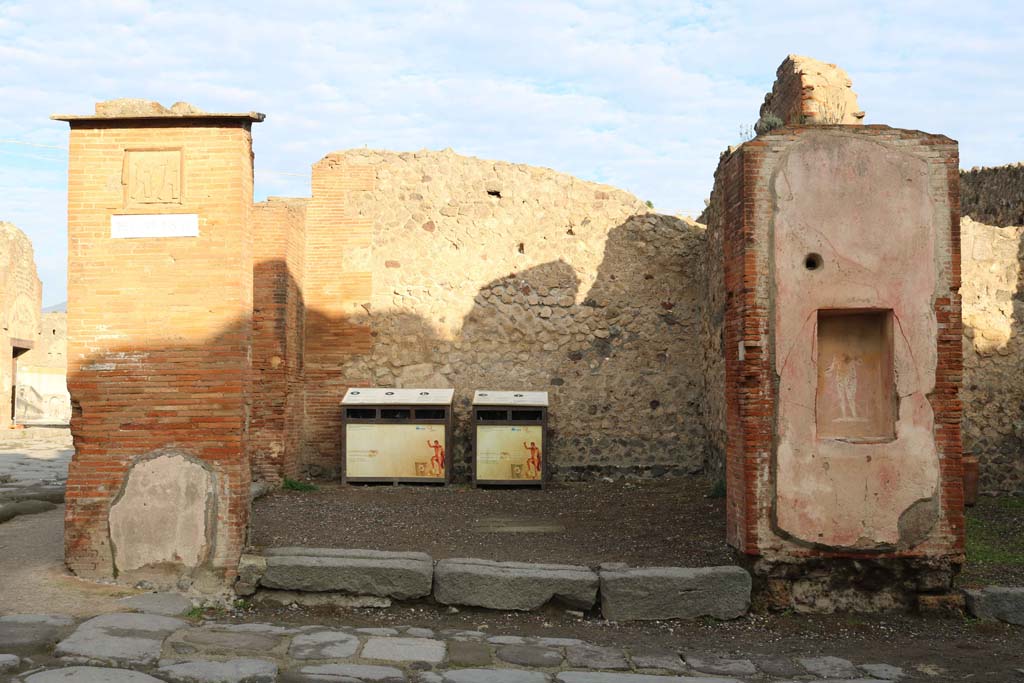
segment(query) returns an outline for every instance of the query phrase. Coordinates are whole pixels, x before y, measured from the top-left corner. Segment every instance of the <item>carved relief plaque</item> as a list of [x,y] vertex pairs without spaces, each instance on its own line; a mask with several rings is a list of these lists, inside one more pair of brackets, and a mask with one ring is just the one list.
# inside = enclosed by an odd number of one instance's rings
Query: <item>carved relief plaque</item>
[[818,311],[816,419],[818,437],[854,441],[885,441],[895,439],[896,392],[893,365],[893,345],[892,316],[890,311]]
[[125,191],[125,208],[142,207],[164,204],[180,204],[182,200],[182,154],[180,148],[171,150],[126,150],[125,155],[122,181]]

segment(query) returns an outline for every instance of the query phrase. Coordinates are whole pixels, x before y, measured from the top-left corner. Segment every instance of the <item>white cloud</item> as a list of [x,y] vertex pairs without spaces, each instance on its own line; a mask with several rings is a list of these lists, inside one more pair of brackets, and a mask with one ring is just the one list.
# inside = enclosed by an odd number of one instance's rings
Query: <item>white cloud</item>
[[[739,126],[752,123],[778,64],[791,51],[838,63],[849,71],[869,121],[946,133],[960,140],[964,166],[1001,163],[1023,159],[1024,87],[1021,83],[1023,10],[1015,3],[862,3],[848,8],[783,0],[770,3],[561,1],[557,0],[339,3],[327,0],[288,3],[91,1],[63,2],[61,9],[27,0],[0,4],[0,137],[63,145],[67,134],[48,114],[90,112],[95,100],[124,97],[190,101],[211,111],[265,111],[268,120],[254,128],[258,196],[308,193],[308,179],[296,176],[329,151],[362,146],[404,149],[452,147],[461,153],[540,165],[624,187],[663,210],[701,210],[720,151],[739,140]],[[64,177],[58,151],[0,144],[0,218],[14,219],[35,241],[48,304],[63,299]]]

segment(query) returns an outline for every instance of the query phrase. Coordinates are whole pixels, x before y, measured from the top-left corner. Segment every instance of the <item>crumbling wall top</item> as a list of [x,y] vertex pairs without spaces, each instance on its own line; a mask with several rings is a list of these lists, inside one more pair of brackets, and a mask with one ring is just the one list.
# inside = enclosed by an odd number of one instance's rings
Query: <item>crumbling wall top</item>
[[845,70],[834,64],[827,63],[808,57],[790,54],[777,69],[777,77],[771,92],[766,95],[755,130],[760,133],[782,125],[816,124],[861,124],[866,114],[859,109],[856,94],[852,89],[852,82]]
[[156,101],[138,98],[121,98],[96,103],[94,115],[72,115],[58,114],[52,115],[50,119],[70,122],[115,120],[122,119],[242,119],[260,123],[266,116],[258,112],[234,113],[222,113],[207,112],[189,103],[181,101],[175,103],[170,107],[165,107]]

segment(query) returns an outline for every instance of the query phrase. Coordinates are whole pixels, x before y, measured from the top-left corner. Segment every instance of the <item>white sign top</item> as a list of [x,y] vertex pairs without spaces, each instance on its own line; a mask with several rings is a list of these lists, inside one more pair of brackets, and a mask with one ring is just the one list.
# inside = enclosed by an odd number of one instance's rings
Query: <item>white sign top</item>
[[124,214],[122,215],[111,215],[111,238],[147,238],[170,237],[199,237],[199,231],[198,214]]
[[454,389],[374,388],[349,388],[342,401],[342,405],[377,405],[386,404],[413,405],[451,405],[454,394]]
[[540,391],[501,391],[477,390],[474,394],[473,405],[517,405],[522,406],[545,407],[549,406],[548,392]]

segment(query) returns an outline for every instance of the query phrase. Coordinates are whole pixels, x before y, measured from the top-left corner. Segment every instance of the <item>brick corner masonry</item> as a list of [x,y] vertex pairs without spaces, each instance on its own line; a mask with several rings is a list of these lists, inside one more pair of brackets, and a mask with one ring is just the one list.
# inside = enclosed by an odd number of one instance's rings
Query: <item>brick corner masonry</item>
[[554,601],[575,609],[592,610],[599,604],[605,618],[618,621],[676,619],[689,619],[706,616],[725,620],[739,617],[749,611],[752,579],[743,568],[731,566],[700,568],[666,567],[631,568],[623,565],[602,565],[597,572],[587,566],[506,562],[467,558],[442,559],[436,563],[424,553],[289,547],[270,549],[259,555],[243,555],[236,592],[249,596],[258,588],[404,600],[413,600],[432,596],[438,603],[501,610],[531,611]]

